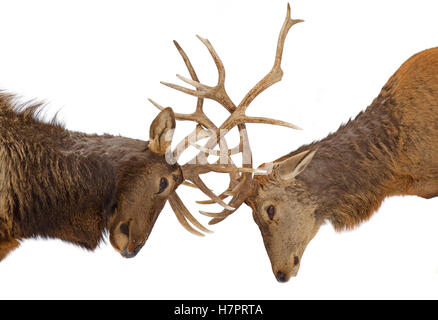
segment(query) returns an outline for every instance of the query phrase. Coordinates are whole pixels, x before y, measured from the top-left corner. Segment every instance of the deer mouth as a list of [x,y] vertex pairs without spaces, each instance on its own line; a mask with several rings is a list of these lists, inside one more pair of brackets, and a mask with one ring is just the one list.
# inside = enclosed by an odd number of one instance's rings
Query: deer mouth
[[298,268],[293,268],[295,269],[290,272],[287,272],[282,270],[275,272],[274,273],[275,276],[277,281],[281,283],[285,283],[289,281],[292,277],[296,277],[298,272]]
[[142,246],[140,243],[137,247],[135,247],[133,251],[129,251],[127,246],[123,251],[120,252],[120,254],[125,258],[132,258],[136,256],[140,250],[141,250]]

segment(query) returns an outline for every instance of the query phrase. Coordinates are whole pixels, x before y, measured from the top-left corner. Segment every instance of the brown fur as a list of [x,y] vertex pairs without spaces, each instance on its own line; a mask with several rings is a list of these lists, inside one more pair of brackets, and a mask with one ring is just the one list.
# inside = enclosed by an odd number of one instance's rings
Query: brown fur
[[395,195],[415,195],[430,199],[438,194],[438,47],[417,54],[404,63],[383,88],[380,94],[366,110],[323,140],[301,148],[291,154],[295,154],[305,150],[318,148],[316,155],[305,171],[296,178],[305,183],[311,193],[318,196],[320,205],[317,213],[330,220],[337,230],[354,227],[371,216],[378,208],[385,197]]
[[[275,161],[273,173],[266,177],[260,176],[255,178],[254,195],[246,201],[253,209],[255,219],[261,229],[274,271],[279,279],[284,280],[297,273],[298,267],[291,266],[291,261],[296,253],[299,259],[305,247],[317,231],[323,221],[330,221],[336,230],[351,229],[369,218],[380,206],[385,197],[396,195],[415,195],[426,198],[438,196],[438,48],[433,48],[419,53],[407,60],[389,80],[379,95],[366,110],[333,133],[321,140],[305,146]],[[291,180],[284,181],[279,176],[278,168],[303,151],[318,150],[304,171]],[[268,202],[280,207],[285,204],[284,211],[278,214],[278,225],[285,224],[284,228],[274,227],[272,222],[267,222],[265,209]],[[288,247],[282,247],[276,242],[289,243]],[[297,221],[307,221],[299,227],[296,227]],[[310,214],[312,218],[308,221],[304,218]]]
[[[155,167],[156,174],[171,175],[179,167],[167,165],[163,155],[156,154],[148,150],[148,142],[116,136],[106,135],[101,136],[69,131],[54,121],[46,123],[37,119],[42,107],[38,104],[23,107],[14,103],[14,97],[2,92],[0,96],[0,261],[10,251],[19,245],[18,241],[32,237],[58,238],[91,250],[95,248],[102,239],[103,234],[115,223],[122,224],[123,217],[130,221],[143,216],[152,221],[147,225],[147,230],[137,230],[136,236],[143,245],[158,214],[166,199],[147,195],[158,193],[150,172]],[[142,200],[131,206],[122,203],[126,198]],[[112,241],[115,248],[121,252],[127,248],[120,248]],[[114,227],[112,232],[121,232]],[[140,185],[149,189],[138,189]],[[175,183],[170,187],[176,187],[179,183]],[[118,209],[121,205],[125,210]]]

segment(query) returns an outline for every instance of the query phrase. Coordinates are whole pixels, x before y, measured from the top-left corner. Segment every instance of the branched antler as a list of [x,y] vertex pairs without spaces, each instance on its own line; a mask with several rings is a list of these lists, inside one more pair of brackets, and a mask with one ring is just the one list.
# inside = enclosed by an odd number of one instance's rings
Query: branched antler
[[[283,73],[281,65],[285,39],[290,28],[303,20],[294,20],[290,18],[290,6],[288,5],[286,18],[281,29],[277,44],[277,48],[273,67],[268,74],[253,87],[244,97],[237,107],[230,98],[225,89],[225,67],[209,40],[196,36],[205,45],[214,61],[218,71],[218,78],[216,86],[210,86],[200,83],[196,73],[188,57],[178,43],[174,41],[175,46],[182,57],[192,79],[177,75],[180,80],[194,87],[193,89],[166,82],[160,83],[174,89],[198,98],[195,112],[188,114],[175,113],[176,120],[194,121],[198,124],[194,132],[184,138],[173,153],[174,159],[178,159],[182,152],[190,146],[196,147],[200,151],[192,160],[182,166],[185,183],[198,188],[212,200],[197,201],[201,204],[208,204],[217,203],[225,209],[219,213],[210,213],[201,211],[201,213],[213,218],[209,223],[213,224],[221,221],[237,210],[240,206],[252,192],[252,174],[267,174],[262,170],[253,169],[252,155],[246,130],[245,123],[262,123],[282,126],[294,129],[300,129],[299,127],[288,122],[268,118],[247,116],[246,111],[252,101],[261,93],[275,83],[281,80]],[[190,226],[185,219],[186,218],[194,225],[205,232],[207,231],[189,212],[175,192],[169,200],[172,207],[183,226],[191,232],[196,234],[200,233]],[[230,174],[230,183],[227,190],[218,195],[214,194],[205,184],[199,176],[212,171]],[[206,116],[203,110],[203,102],[205,98],[213,100],[217,102],[230,112],[230,116],[218,127]],[[228,149],[224,136],[237,125],[240,135],[240,142],[236,148]],[[231,156],[242,152],[242,168],[237,168],[232,161]],[[219,161],[214,164],[209,164],[206,160],[209,155],[219,156]],[[209,139],[203,147],[195,142],[208,137]],[[161,106],[154,101],[150,100],[153,105],[162,110]],[[223,201],[229,196],[233,197],[227,204]],[[218,143],[220,150],[214,150]]]

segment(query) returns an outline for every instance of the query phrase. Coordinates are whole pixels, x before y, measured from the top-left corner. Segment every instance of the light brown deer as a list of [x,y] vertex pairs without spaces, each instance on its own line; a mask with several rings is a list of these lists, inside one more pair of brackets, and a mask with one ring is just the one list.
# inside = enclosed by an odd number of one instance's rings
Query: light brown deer
[[386,197],[397,195],[414,195],[428,199],[438,195],[438,47],[416,54],[405,62],[389,80],[369,107],[332,134],[321,140],[301,147],[273,162],[273,172],[268,176],[255,178],[253,194],[246,200],[253,210],[254,218],[261,231],[274,273],[279,281],[286,281],[297,274],[301,257],[307,245],[324,222],[330,222],[337,231],[354,228],[371,217]]
[[[337,231],[352,229],[368,219],[380,206],[384,198],[396,195],[416,195],[427,199],[438,196],[438,48],[433,48],[419,53],[408,59],[390,79],[370,106],[356,117],[322,140],[303,146],[273,162],[258,167],[271,173],[267,175],[259,175],[240,181],[246,185],[234,194],[233,210],[225,210],[220,213],[203,213],[213,217],[209,224],[218,223],[234,212],[244,201],[252,208],[254,219],[260,229],[273,271],[278,281],[285,282],[297,274],[303,253],[307,245],[325,222],[330,222]],[[270,85],[270,74],[258,85],[261,89]],[[279,37],[284,39],[287,28],[283,27]],[[289,24],[289,11],[284,26]],[[231,194],[229,189],[222,196]],[[204,201],[200,203],[209,204],[213,201]]]

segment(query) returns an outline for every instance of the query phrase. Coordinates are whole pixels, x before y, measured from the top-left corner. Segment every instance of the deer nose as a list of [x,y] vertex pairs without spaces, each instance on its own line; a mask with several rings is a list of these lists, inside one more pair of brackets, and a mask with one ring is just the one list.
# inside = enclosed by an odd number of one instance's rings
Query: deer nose
[[140,245],[137,245],[133,252],[135,255],[141,250],[142,246],[142,244],[138,244]]
[[128,251],[127,247],[121,254],[124,258],[132,258],[136,256],[140,250],[141,250],[142,246],[140,243],[132,252],[128,252]]
[[279,271],[278,273],[277,271],[276,277],[277,281],[282,283],[287,282],[287,278],[285,274],[283,272]]

